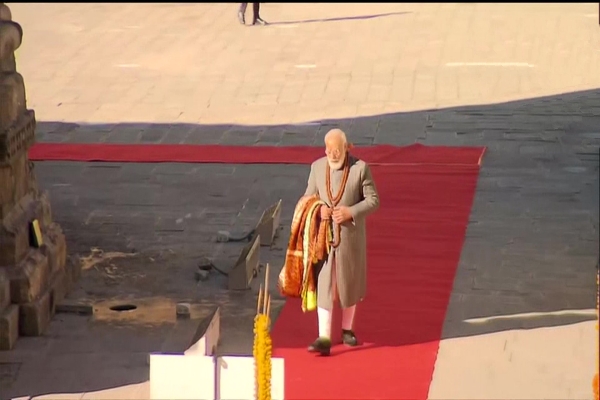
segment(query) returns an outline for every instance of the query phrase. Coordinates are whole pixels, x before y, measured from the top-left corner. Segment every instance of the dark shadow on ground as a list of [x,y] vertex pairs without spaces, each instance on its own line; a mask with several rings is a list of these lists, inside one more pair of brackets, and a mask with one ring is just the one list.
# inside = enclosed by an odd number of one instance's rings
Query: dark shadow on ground
[[[596,318],[585,311],[596,308],[596,267],[598,260],[598,150],[600,142],[600,89],[498,104],[390,114],[339,120],[322,120],[310,125],[247,126],[231,125],[160,124],[149,123],[92,125],[47,121],[38,121],[38,140],[44,142],[84,143],[210,144],[261,146],[320,145],[327,130],[340,126],[355,145],[424,143],[428,145],[487,146],[468,227],[443,328],[425,315],[397,335],[397,342],[378,342],[378,336],[360,338],[377,346],[400,346],[417,343],[510,330],[567,325]],[[40,186],[50,192],[54,217],[66,233],[71,253],[87,254],[92,246],[108,251],[136,252],[136,258],[114,260],[84,273],[77,295],[101,298],[126,294],[163,296],[178,300],[213,302],[223,305],[223,348],[251,352],[251,336],[256,290],[233,294],[224,290],[226,278],[214,272],[200,286],[191,278],[200,257],[212,257],[224,269],[229,268],[243,244],[215,245],[215,235],[218,230],[245,231],[254,224],[264,208],[283,198],[283,231],[271,250],[262,249],[263,259],[280,268],[282,264],[292,210],[306,183],[307,166],[285,165],[133,164],[37,162],[36,170]],[[93,391],[106,388],[106,382],[91,379],[62,391]],[[10,387],[10,396],[49,392],[49,387]],[[33,339],[21,338],[16,349],[28,349]],[[312,336],[294,342],[294,346],[311,342]],[[125,375],[119,385],[137,383]],[[274,283],[278,268],[273,268],[271,279]],[[107,278],[108,270],[117,278]]]
[[384,13],[369,15],[346,17],[340,17],[326,18],[318,19],[320,18],[304,20],[289,21],[275,22],[269,23],[269,25],[284,25],[303,24],[308,23],[329,22],[333,22],[355,20],[367,20],[377,18],[381,18],[390,16],[394,16],[407,14],[411,14],[411,12],[391,12],[387,13]]

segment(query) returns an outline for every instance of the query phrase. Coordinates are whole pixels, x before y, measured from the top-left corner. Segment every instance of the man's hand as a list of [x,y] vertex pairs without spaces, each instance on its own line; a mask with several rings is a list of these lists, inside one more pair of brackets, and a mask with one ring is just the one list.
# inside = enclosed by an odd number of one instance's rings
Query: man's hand
[[322,220],[328,220],[331,218],[332,214],[332,209],[327,206],[324,205],[320,207],[320,216]]
[[340,207],[335,207],[333,211],[333,220],[335,223],[339,225],[351,220],[352,220],[352,215],[349,208],[345,206],[338,206]]

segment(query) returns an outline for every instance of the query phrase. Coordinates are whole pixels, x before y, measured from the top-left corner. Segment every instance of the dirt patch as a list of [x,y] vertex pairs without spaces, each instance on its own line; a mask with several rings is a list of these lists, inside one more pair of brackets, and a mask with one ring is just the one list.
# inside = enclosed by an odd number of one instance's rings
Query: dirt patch
[[82,265],[82,271],[88,270],[97,266],[97,265],[106,261],[110,261],[114,259],[134,257],[138,254],[136,253],[110,252],[105,252],[98,248],[92,248],[90,254],[87,256],[80,258]]

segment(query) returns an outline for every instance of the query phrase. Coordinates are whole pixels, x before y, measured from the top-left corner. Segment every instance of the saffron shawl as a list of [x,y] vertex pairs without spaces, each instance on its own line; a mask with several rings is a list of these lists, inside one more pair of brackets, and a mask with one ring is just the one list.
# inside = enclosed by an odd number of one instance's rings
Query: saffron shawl
[[289,297],[302,298],[302,308],[304,312],[316,309],[316,288],[314,272],[314,266],[320,261],[325,259],[329,252],[329,243],[331,239],[331,222],[320,220],[320,209],[326,204],[315,196],[305,196],[300,199],[296,206],[293,217],[289,241],[284,266],[279,276],[279,289],[282,295]]

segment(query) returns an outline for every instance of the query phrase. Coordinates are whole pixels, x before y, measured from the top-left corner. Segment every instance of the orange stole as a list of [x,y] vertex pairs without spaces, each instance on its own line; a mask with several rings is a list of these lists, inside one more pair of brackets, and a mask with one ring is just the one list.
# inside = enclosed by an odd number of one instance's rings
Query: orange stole
[[316,302],[316,291],[314,275],[314,265],[320,260],[324,260],[328,254],[331,228],[331,222],[320,220],[320,208],[326,204],[315,196],[305,196],[300,199],[296,206],[293,217],[289,241],[284,266],[279,276],[278,286],[281,294],[288,297],[301,297],[303,301],[303,311],[316,309],[316,304],[309,298],[314,296]]

